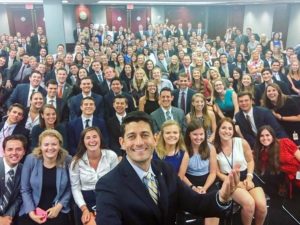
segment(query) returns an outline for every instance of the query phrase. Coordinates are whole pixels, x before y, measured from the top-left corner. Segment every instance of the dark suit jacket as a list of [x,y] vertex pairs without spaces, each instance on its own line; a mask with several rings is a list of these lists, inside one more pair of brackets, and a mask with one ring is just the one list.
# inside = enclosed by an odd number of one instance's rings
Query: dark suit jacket
[[[164,113],[161,107],[152,112],[151,115],[152,119],[153,117],[154,124],[154,128],[155,132],[159,132],[162,124],[166,121]],[[184,133],[186,129],[186,125],[185,116],[183,110],[176,107],[172,107],[171,110],[172,116],[173,114],[173,119],[178,122],[180,126],[183,133]]]
[[[255,92],[255,101],[256,103],[260,103],[260,101],[265,91],[266,86],[264,82],[255,86],[257,86],[257,88]],[[278,80],[273,79],[274,83],[278,84],[278,85],[282,91],[285,95],[291,95],[291,92],[289,87],[288,84],[281,81],[276,81]]]
[[[109,91],[104,97],[105,114],[105,118],[107,119],[113,116],[115,112],[114,108],[113,107],[113,103],[115,96],[113,92],[111,91]],[[134,104],[133,97],[129,94],[125,92],[122,92],[122,95],[126,97],[128,101],[128,108],[126,110],[127,113],[134,111],[136,109]]]
[[[231,63],[226,63],[228,64],[228,68],[230,77],[234,76],[233,75],[233,70],[235,66],[235,65]],[[222,64],[219,69],[219,70],[221,77],[225,77],[225,73],[222,68]]]
[[[83,97],[82,93],[79,94],[70,98],[68,102],[69,114],[69,120],[72,120],[80,116],[81,114],[81,112],[80,105],[83,98]],[[104,101],[102,96],[94,93],[93,92],[91,96],[94,98],[95,101],[96,109],[93,115],[97,117],[103,118],[104,116]]]
[[45,84],[51,79],[56,80],[56,74],[54,69],[45,74],[44,82]]
[[62,100],[65,102],[67,102],[69,98],[70,98],[73,91],[73,88],[70,84],[66,83],[65,83],[63,91]]
[[[16,77],[20,70],[22,66],[22,62],[18,61],[17,62],[16,61],[8,71],[7,69],[7,80],[13,81],[15,77]],[[24,67],[26,68],[30,66],[28,65],[26,66]],[[24,75],[23,73],[23,77],[24,79]]]
[[[9,216],[14,217],[18,213],[20,206],[22,202],[22,198],[20,194],[21,173],[22,169],[22,164],[19,164],[17,168],[14,180],[14,187],[12,191],[12,194],[9,199],[9,202],[3,213],[2,214],[0,210],[0,216]],[[2,196],[4,195],[5,185],[5,171],[3,159],[4,158],[0,157],[0,196]]]
[[114,169],[100,179],[96,185],[96,202],[97,216],[96,220],[97,224],[121,225],[174,225],[177,211],[184,210],[195,214],[209,216],[221,216],[225,211],[218,207],[216,200],[216,192],[211,192],[205,195],[199,195],[181,181],[177,175],[170,166],[160,160],[156,161],[152,161],[151,166],[154,173],[155,173],[158,184],[159,194],[158,205],[155,204],[145,186],[125,157]]
[[30,41],[31,49],[31,54],[34,56],[38,56],[39,54],[39,49],[40,49],[38,41],[38,36],[36,33],[35,35],[31,37]]
[[[67,135],[69,147],[69,154],[73,156],[74,156],[77,151],[77,147],[79,142],[81,133],[84,129],[83,126],[82,119],[83,118],[79,117],[75,119],[70,121],[67,125]],[[101,140],[107,147],[109,142],[109,137],[104,119],[93,116],[92,126],[98,127],[101,131],[104,140]]]
[[[67,103],[61,99],[57,98],[56,99],[56,111],[58,115],[60,123],[61,122],[68,121],[69,119],[69,109]],[[44,99],[44,104],[46,104],[46,96]]]
[[[23,105],[25,107],[27,106],[27,102],[30,88],[30,85],[28,84],[18,84],[12,93],[7,101],[7,107],[8,107],[14,103],[19,103]],[[42,93],[44,97],[47,93],[45,89],[40,86],[38,87],[38,91]]]
[[[12,133],[14,135],[18,134],[20,135],[24,135],[27,139],[28,142],[29,140],[29,130],[26,129],[23,123],[19,123],[21,124],[17,124],[15,128]],[[4,126],[5,122],[6,121],[4,121],[0,123],[0,132]],[[29,146],[29,142],[28,145],[26,146]]]
[[[276,133],[276,137],[279,138],[287,137],[287,135],[278,122],[270,110],[262,107],[258,107],[256,106],[254,107],[253,108],[253,112],[255,125],[257,129],[264,125],[269,125],[273,128]],[[248,142],[250,144],[251,148],[253,148],[255,143],[256,137],[252,134],[253,132],[251,131],[247,121],[242,110],[241,110],[235,115],[236,123],[239,127],[244,137]]]
[[107,120],[107,126],[110,137],[110,142],[109,146],[118,156],[122,156],[124,151],[122,150],[119,142],[119,137],[121,137],[121,133],[120,128],[121,126],[117,117],[116,118],[116,115],[113,116]]
[[[185,96],[186,100],[185,110],[185,114],[189,113],[191,108],[192,97],[196,92],[193,90],[189,88],[188,87],[187,96]],[[179,89],[175,89],[173,92],[174,100],[173,98],[172,105],[176,107],[180,108],[182,107],[178,106],[180,90]]]

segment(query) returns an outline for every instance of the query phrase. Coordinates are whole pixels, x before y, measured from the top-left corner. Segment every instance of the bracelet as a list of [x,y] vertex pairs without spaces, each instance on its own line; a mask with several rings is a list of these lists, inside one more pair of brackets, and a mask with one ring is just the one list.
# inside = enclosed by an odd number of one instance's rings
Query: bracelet
[[249,176],[253,178],[253,174],[251,173],[247,173],[247,176]]

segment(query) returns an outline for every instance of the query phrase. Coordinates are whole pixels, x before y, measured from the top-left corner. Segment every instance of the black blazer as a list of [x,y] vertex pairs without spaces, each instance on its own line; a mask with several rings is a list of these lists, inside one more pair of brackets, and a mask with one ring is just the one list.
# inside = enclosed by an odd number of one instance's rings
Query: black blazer
[[[9,216],[14,217],[18,214],[20,206],[22,202],[22,198],[20,192],[21,174],[22,168],[22,164],[19,164],[16,171],[14,181],[14,187],[12,191],[12,194],[9,199],[7,207],[4,209],[4,213],[1,213],[1,210],[0,212],[0,216]],[[0,196],[4,196],[5,184],[5,169],[3,160],[4,160],[1,156],[0,158]]]
[[[276,137],[279,138],[287,137],[287,134],[277,121],[276,119],[270,110],[263,107],[259,107],[255,106],[254,108],[253,106],[253,112],[255,125],[257,129],[264,125],[269,125],[273,128],[276,133]],[[242,110],[240,110],[235,116],[236,121],[236,125],[238,125],[244,137],[248,142],[250,144],[251,148],[253,148],[256,140],[256,136],[254,136],[252,131],[251,131],[247,121]]]
[[121,126],[117,117],[116,118],[116,115],[113,116],[107,120],[107,124],[108,132],[110,136],[110,141],[109,145],[110,149],[112,149],[118,156],[122,156],[124,152],[121,148],[119,141],[119,137],[121,137],[121,133],[120,128]]
[[117,224],[130,225],[175,225],[176,216],[177,210],[184,210],[193,214],[209,216],[221,216],[225,211],[218,206],[216,200],[216,192],[211,192],[204,195],[199,195],[181,181],[171,166],[160,160],[152,161],[151,165],[152,169],[155,174],[158,183],[159,193],[158,205],[155,204],[145,186],[125,157],[119,164],[119,165],[99,180],[96,185],[96,205],[97,213],[96,220],[97,224],[108,224],[113,225]]
[[[191,108],[192,97],[196,92],[193,90],[189,88],[188,89],[186,98],[186,102],[185,109],[186,107],[185,114],[186,114],[190,112]],[[173,98],[172,105],[176,107],[181,108],[181,106],[178,106],[179,97],[180,91],[179,89],[175,89],[173,92],[174,100]]]

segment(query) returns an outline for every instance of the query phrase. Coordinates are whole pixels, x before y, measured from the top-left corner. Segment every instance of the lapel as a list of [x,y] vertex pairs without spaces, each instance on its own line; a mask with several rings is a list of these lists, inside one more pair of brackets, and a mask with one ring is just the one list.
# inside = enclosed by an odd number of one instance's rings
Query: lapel
[[22,165],[19,163],[17,168],[14,180],[14,190],[16,190],[18,186],[19,184],[20,186],[21,173],[22,169]]
[[257,115],[260,113],[257,112],[257,108],[255,107],[253,107],[253,116],[255,125],[258,131],[259,126],[260,128],[259,119],[260,115]]
[[3,158],[0,158],[0,193],[1,197],[4,193],[3,193],[5,186],[5,170],[4,165]]
[[[131,189],[132,193],[137,196],[140,200],[146,204],[148,208],[152,211],[156,218],[160,221],[161,219],[161,213],[159,209],[151,197],[147,189],[138,176],[126,158],[125,159],[124,158],[120,164],[120,165],[119,169],[122,174],[123,183],[128,186],[129,189]],[[164,194],[165,196],[165,191]]]
[[166,120],[164,112],[160,106],[159,111],[160,111],[158,121],[159,119],[159,124],[163,124],[165,121]]
[[41,196],[43,179],[43,161],[41,159],[37,159],[37,166],[36,177],[38,180],[38,194],[39,198]]
[[54,200],[53,204],[56,204],[56,202],[58,199],[60,195],[60,189],[61,185],[62,173],[63,169],[60,167],[56,167],[56,188],[57,192],[56,197]]

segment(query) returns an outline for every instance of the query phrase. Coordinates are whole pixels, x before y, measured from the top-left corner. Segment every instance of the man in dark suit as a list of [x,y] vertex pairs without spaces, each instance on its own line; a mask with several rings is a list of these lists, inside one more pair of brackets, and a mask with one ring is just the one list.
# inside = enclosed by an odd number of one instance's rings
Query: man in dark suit
[[45,84],[46,83],[51,79],[57,80],[56,79],[57,70],[61,68],[64,68],[65,64],[63,59],[57,59],[55,62],[53,70],[52,70],[47,73],[46,74],[44,80]]
[[73,89],[73,87],[69,84],[66,82],[67,78],[67,72],[65,68],[59,68],[57,71],[56,78],[56,82],[57,80],[58,86],[57,97],[61,99],[66,102],[68,101],[68,100],[71,96]]
[[162,76],[163,78],[167,78],[169,77],[168,66],[168,62],[165,56],[164,50],[163,52],[161,49],[158,53],[158,59],[156,63],[156,66],[160,68],[161,70]]
[[38,56],[39,54],[39,43],[41,38],[43,34],[43,28],[41,27],[37,27],[37,33],[32,36],[30,40],[31,50],[32,55],[34,56]]
[[92,92],[93,84],[93,83],[90,77],[84,77],[80,82],[80,88],[82,92],[79,94],[70,98],[68,102],[69,112],[70,112],[69,117],[70,121],[80,116],[81,114],[80,106],[81,102],[82,99],[88,96],[93,97],[95,101],[96,107],[96,109],[93,115],[99,118],[103,118],[104,116],[104,102],[103,97]]
[[37,71],[33,71],[30,76],[29,79],[30,83],[28,84],[18,84],[12,93],[7,101],[6,105],[8,107],[14,103],[19,103],[24,106],[27,107],[29,106],[29,99],[32,93],[37,91],[42,93],[45,97],[46,93],[46,90],[40,86],[40,85],[42,78],[42,74]]
[[135,38],[137,39],[141,39],[140,40],[146,37],[146,33],[143,29],[143,25],[139,24],[138,26],[138,30],[135,34]]
[[278,60],[274,60],[272,63],[271,67],[272,71],[273,77],[274,80],[281,81],[288,85],[290,89],[290,83],[286,75],[281,73],[280,70],[280,62]]
[[3,150],[2,148],[4,139],[9,136],[13,135],[20,134],[24,135],[27,139],[28,141],[29,132],[24,126],[23,121],[24,115],[24,111],[25,111],[23,106],[17,103],[15,103],[8,108],[6,120],[0,123],[0,157],[4,156],[3,155]]
[[287,135],[275,118],[271,111],[267,109],[262,107],[252,106],[252,94],[248,92],[240,92],[238,95],[238,103],[241,110],[235,115],[236,125],[238,125],[242,133],[243,137],[247,140],[253,150],[253,148],[255,143],[256,137],[257,132],[260,127],[264,125],[269,125],[273,128],[276,133],[276,137],[279,138],[287,137]]
[[103,142],[107,147],[109,143],[109,137],[104,119],[93,116],[94,112],[96,108],[95,101],[93,97],[86,97],[81,100],[81,103],[80,108],[82,112],[81,116],[76,118],[77,119],[72,120],[67,124],[68,132],[69,154],[73,156],[75,155],[80,138],[80,135],[83,130],[88,127],[95,126],[99,128],[102,134],[103,138]]
[[191,58],[187,53],[185,56],[184,54],[183,61],[183,67],[179,72],[179,74],[183,73],[187,75],[189,82],[193,81],[192,80],[192,72],[194,68],[195,67],[191,66]]
[[174,97],[170,88],[164,87],[160,92],[159,100],[160,104],[161,107],[151,113],[152,118],[154,122],[154,128],[155,132],[159,132],[162,125],[165,121],[169,120],[173,120],[177,121],[180,126],[183,133],[185,132],[186,126],[185,119],[185,115],[182,109],[176,107],[172,107],[171,104],[174,98]]
[[81,27],[80,23],[78,23],[77,22],[76,27],[73,31],[73,36],[75,44],[78,40],[78,36],[79,37],[82,30]]
[[188,87],[189,83],[188,78],[186,74],[181,74],[180,73],[178,82],[179,88],[180,89],[175,89],[173,92],[174,100],[173,98],[172,105],[174,106],[182,109],[184,112],[186,114],[190,112],[191,106],[192,97],[196,92]]
[[264,68],[271,68],[271,66],[273,62],[274,59],[272,57],[272,52],[271,50],[267,50],[265,53],[265,56],[263,60],[264,64]]
[[108,119],[107,123],[107,127],[109,132],[110,138],[110,148],[114,151],[115,151],[118,156],[118,157],[122,157],[124,152],[121,148],[120,144],[119,139],[121,136],[120,129],[122,122],[123,118],[128,114],[126,114],[126,110],[128,107],[128,101],[126,97],[122,95],[116,95],[113,101],[113,107],[115,111],[114,115]]
[[21,135],[12,135],[5,138],[3,144],[4,149],[4,153],[3,157],[4,158],[0,157],[0,194],[1,198],[0,205],[0,225],[12,225],[14,219],[16,215],[18,215],[19,208],[22,202],[22,198],[20,192],[21,175],[22,167],[21,161],[25,154],[26,150],[27,141],[25,137]]
[[16,85],[22,83],[22,82],[25,77],[25,72],[24,74],[25,69],[29,67],[29,55],[25,54],[22,58],[22,62],[20,61],[15,62],[10,69],[7,70],[7,75],[6,88],[9,88],[16,87]]
[[271,83],[276,83],[280,88],[285,95],[290,95],[291,93],[288,84],[278,80],[274,79],[273,78],[272,70],[268,68],[264,68],[261,73],[263,82],[262,83],[257,85],[257,88],[255,94],[255,100],[257,105],[259,105],[261,99],[265,91],[267,85]]
[[112,79],[110,84],[111,86],[111,90],[104,96],[105,114],[105,118],[109,118],[113,116],[115,112],[114,108],[113,107],[113,103],[115,96],[120,95],[120,94],[126,97],[128,102],[128,107],[126,111],[129,113],[130,112],[135,110],[136,109],[132,95],[129,94],[123,91],[122,92],[123,86],[123,84],[119,78],[116,77]]
[[56,81],[52,79],[53,80],[49,80],[46,85],[47,94],[45,98],[44,99],[44,103],[47,104],[53,105],[56,109],[56,110],[61,122],[70,120],[68,116],[69,114],[68,106],[67,106],[66,102],[59,98],[57,98],[57,93],[58,85]]
[[124,118],[121,128],[121,133],[120,144],[125,150],[127,154],[117,167],[100,179],[96,185],[96,205],[97,213],[96,220],[97,224],[116,224],[131,225],[135,224],[160,225],[171,225],[175,224],[176,216],[177,211],[182,210],[205,217],[216,216],[222,216],[230,206],[230,196],[235,190],[239,181],[239,176],[237,171],[233,170],[224,182],[222,187],[218,192],[214,192],[204,195],[200,195],[182,182],[170,166],[164,162],[159,160],[152,160],[152,156],[156,143],[156,139],[154,135],[153,121],[149,115],[143,112],[136,111],[131,113]]
[[228,58],[226,54],[220,54],[220,62],[221,66],[220,66],[219,70],[221,77],[224,77],[228,79],[228,78],[232,78],[233,73],[234,65],[230,63],[228,63]]
[[10,69],[15,62],[17,62],[16,56],[17,52],[15,49],[11,49],[10,51],[9,49],[9,53],[6,59],[6,61],[5,68]]

